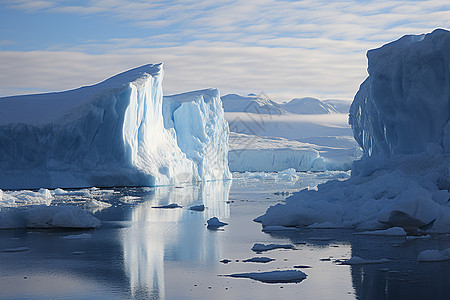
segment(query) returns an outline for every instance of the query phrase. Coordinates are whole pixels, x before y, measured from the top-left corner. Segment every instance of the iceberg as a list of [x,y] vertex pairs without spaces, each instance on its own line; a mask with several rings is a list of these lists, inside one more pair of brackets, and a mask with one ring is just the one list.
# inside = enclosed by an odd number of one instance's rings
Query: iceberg
[[407,35],[394,42],[387,44],[380,48],[367,51],[369,76],[361,85],[350,108],[349,122],[352,127],[355,139],[363,149],[367,155],[384,154],[406,154],[426,151],[428,144],[438,144],[448,152],[450,151],[450,103],[449,99],[450,89],[450,34],[447,30],[438,29],[429,34],[415,35]]
[[228,131],[218,91],[212,89],[163,98],[162,92],[163,64],[148,64],[114,76],[98,84],[63,92],[0,98],[0,189],[65,188],[100,186],[153,186],[195,181],[231,178],[227,165]]
[[314,224],[333,224],[336,228],[379,229],[399,227],[407,234],[416,234],[421,231],[450,233],[450,32],[439,29],[425,35],[405,36],[380,48],[368,51],[369,76],[361,85],[351,106],[349,119],[355,138],[364,151],[363,158],[353,162],[351,178],[345,181],[333,180],[318,186],[318,191],[304,189],[286,199],[286,203],[270,207],[260,219],[263,226],[308,226]]

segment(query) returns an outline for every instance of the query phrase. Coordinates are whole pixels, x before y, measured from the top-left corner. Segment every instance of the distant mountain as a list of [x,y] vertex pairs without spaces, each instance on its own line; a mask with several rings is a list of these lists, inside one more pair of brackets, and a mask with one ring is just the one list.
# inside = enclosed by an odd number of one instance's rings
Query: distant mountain
[[279,106],[290,113],[299,114],[323,114],[338,113],[338,112],[335,106],[324,102],[318,99],[310,97],[303,98],[295,98],[288,102],[284,102]]
[[287,114],[288,112],[283,109],[275,102],[265,97],[259,97],[253,94],[249,94],[248,96],[242,96],[235,94],[229,94],[221,97],[223,107],[225,112],[240,112],[262,114],[276,115]]
[[307,115],[318,114],[329,114],[333,113],[348,114],[351,103],[351,101],[331,99],[322,101],[316,98],[309,97],[301,98],[295,98],[287,102],[284,102],[280,104],[273,101],[267,97],[250,94],[246,96],[242,96],[237,94],[228,94],[221,97],[223,106],[225,112],[240,112],[261,114],[276,115],[289,114],[287,113]]
[[327,100],[323,100],[322,102],[334,107],[337,112],[343,114],[348,114],[352,101],[353,100],[341,100],[333,99],[329,99]]

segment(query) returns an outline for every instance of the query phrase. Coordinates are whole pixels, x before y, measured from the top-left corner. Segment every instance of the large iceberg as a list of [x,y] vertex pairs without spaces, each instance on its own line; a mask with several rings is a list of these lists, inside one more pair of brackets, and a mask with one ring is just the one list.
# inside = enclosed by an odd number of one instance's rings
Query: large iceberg
[[429,142],[442,146],[448,153],[450,149],[450,49],[450,34],[447,30],[437,29],[430,34],[414,35],[407,35],[378,49],[367,51],[369,76],[362,84],[351,105],[349,121],[353,129],[355,138],[368,156],[379,153],[390,154],[416,153],[425,151]]
[[110,78],[98,84],[64,92],[0,98],[0,188],[7,189],[106,186],[154,186],[201,180],[230,178],[227,162],[228,125],[225,119],[218,91],[212,89],[175,96],[163,100],[162,90],[163,64],[150,64],[133,69]]
[[351,178],[343,182],[331,181],[319,186],[317,191],[305,190],[298,192],[286,200],[286,204],[280,204],[270,207],[261,219],[263,226],[273,225],[294,226],[370,228],[402,227],[409,233],[424,230],[439,232],[450,232],[450,32],[443,30],[436,30],[429,34],[416,36],[406,36],[382,47],[368,52],[369,76],[364,82],[356,95],[350,111],[350,120],[355,138],[366,153],[362,159],[353,163]]

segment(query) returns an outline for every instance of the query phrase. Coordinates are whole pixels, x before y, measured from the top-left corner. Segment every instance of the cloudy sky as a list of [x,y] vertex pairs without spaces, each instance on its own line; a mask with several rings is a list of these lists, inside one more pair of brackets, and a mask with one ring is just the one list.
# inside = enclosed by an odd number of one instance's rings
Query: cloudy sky
[[218,87],[222,94],[233,93],[243,94],[264,92],[277,102],[297,97],[313,96],[323,99],[331,98],[352,99],[360,84],[367,75],[366,50],[380,46],[407,34],[418,34],[430,32],[436,28],[450,29],[450,5],[448,0],[340,1],[309,0],[305,1],[273,0],[248,1],[232,0],[194,0],[172,1],[109,0],[0,0],[0,96],[68,89],[96,83],[119,72],[144,64],[164,62],[165,71],[164,88],[165,95],[212,87]]

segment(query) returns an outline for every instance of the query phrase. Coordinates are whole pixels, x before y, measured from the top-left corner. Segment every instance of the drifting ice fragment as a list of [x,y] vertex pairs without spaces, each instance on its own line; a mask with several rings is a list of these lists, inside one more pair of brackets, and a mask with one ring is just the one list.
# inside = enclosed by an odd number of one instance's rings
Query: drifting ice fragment
[[207,223],[208,227],[215,228],[227,225],[229,224],[224,222],[218,221],[220,220],[216,217],[213,217],[208,220],[207,219]]
[[306,279],[307,275],[299,270],[285,270],[283,271],[257,272],[253,273],[240,273],[236,274],[226,275],[227,277],[242,278],[247,278],[259,281],[266,283],[298,283]]

